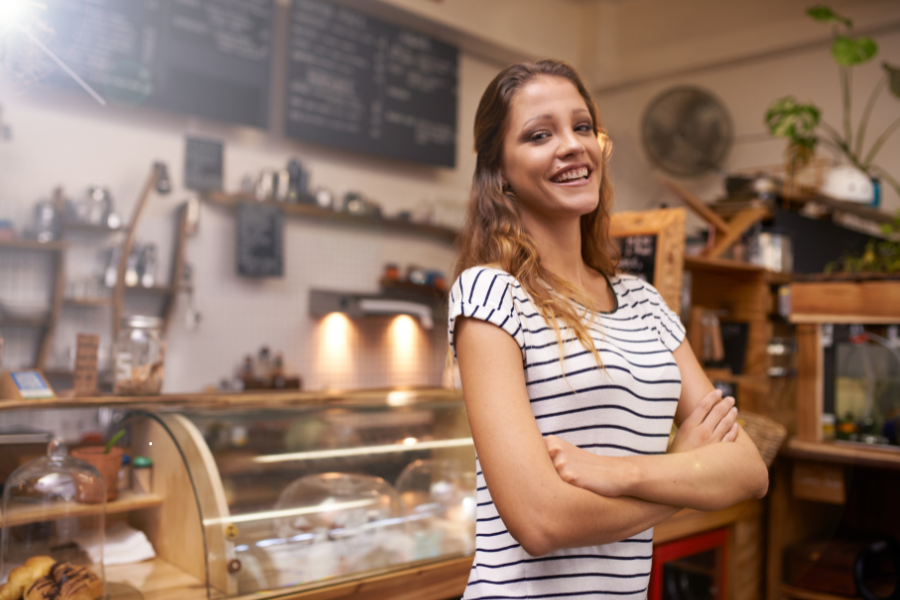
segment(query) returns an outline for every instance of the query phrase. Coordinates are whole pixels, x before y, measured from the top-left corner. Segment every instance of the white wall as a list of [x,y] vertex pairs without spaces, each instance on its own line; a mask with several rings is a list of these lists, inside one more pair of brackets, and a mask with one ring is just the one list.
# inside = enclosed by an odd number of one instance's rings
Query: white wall
[[[40,87],[0,90],[5,121],[13,128],[13,139],[0,144],[0,218],[28,219],[32,205],[59,184],[76,196],[94,181],[110,186],[119,210],[128,216],[154,159],[167,162],[174,187],[171,196],[153,198],[137,237],[160,243],[162,265],[169,265],[175,206],[190,194],[182,187],[185,134],[225,140],[225,189],[236,189],[244,175],[285,164],[293,156],[309,167],[312,186],[326,186],[337,192],[355,189],[380,202],[387,214],[435,203],[462,205],[467,198],[474,161],[471,125],[480,94],[500,67],[462,53],[460,63],[457,167],[453,169],[429,168],[331,150],[284,139],[268,132],[231,126],[145,108],[101,107],[80,92],[50,93]],[[191,333],[183,327],[184,303],[180,301],[169,336],[166,391],[197,391],[228,376],[246,354],[267,343],[273,350],[284,350],[288,368],[303,375],[308,389],[327,387],[367,387],[409,384],[440,384],[443,361],[444,328],[439,325],[428,334],[417,330],[380,353],[375,346],[398,336],[395,325],[384,319],[355,327],[345,335],[361,342],[347,345],[346,357],[319,354],[320,322],[306,315],[310,288],[374,291],[384,263],[414,264],[450,272],[455,250],[447,244],[414,237],[387,236],[374,231],[287,219],[285,278],[257,281],[236,277],[234,265],[234,217],[229,211],[203,205],[199,234],[188,242],[187,260],[197,268],[195,285],[203,316],[201,326]],[[107,335],[107,315],[99,309],[66,308],[56,350],[72,344],[76,330],[96,330]],[[91,250],[69,270],[86,274],[94,263]]]
[[[764,114],[771,101],[792,94],[802,102],[811,101],[821,108],[823,118],[839,128],[842,118],[840,92],[837,69],[830,55],[829,43],[823,42],[798,50],[787,51],[712,68],[698,69],[688,74],[653,77],[641,83],[596,90],[595,95],[604,121],[614,142],[611,174],[615,185],[618,210],[637,210],[656,207],[662,202],[678,206],[679,202],[656,182],[640,143],[640,122],[644,110],[656,95],[673,86],[687,84],[700,86],[710,91],[724,103],[733,118],[736,141],[724,165],[726,171],[782,164],[786,141],[767,137],[763,120]],[[872,35],[880,47],[877,59],[854,70],[853,123],[858,123],[864,104],[877,81],[884,76],[880,66],[882,59],[896,64],[900,54],[900,27],[889,32]],[[883,92],[872,114],[866,139],[868,145],[900,115],[900,100]],[[895,179],[900,179],[900,134],[895,134],[883,148],[874,162],[890,172]],[[719,177],[711,174],[685,182],[702,198],[710,201],[725,194],[723,184]],[[900,199],[890,186],[883,185],[882,210],[893,212],[900,208]],[[820,146],[819,155],[825,157],[833,156],[826,148]]]

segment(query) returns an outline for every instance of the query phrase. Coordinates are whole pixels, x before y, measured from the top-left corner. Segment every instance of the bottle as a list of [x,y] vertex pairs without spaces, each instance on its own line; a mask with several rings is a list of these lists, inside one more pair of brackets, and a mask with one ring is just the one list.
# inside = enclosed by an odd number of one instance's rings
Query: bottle
[[118,473],[117,488],[119,492],[125,491],[131,489],[131,462],[129,454],[123,454],[121,464]]

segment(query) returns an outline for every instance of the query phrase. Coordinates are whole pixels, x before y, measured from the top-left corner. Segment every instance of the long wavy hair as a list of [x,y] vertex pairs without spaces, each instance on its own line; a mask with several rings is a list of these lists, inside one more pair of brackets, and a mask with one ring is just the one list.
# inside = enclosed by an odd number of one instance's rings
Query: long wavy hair
[[611,145],[601,124],[595,103],[574,68],[566,62],[553,60],[512,64],[498,74],[488,86],[479,102],[474,127],[476,165],[465,224],[460,234],[460,255],[455,266],[455,279],[468,267],[483,265],[495,266],[514,276],[531,298],[556,335],[562,360],[565,351],[560,322],[567,328],[566,342],[570,339],[569,332],[587,349],[591,350],[600,368],[602,363],[589,330],[596,314],[596,302],[583,287],[553,273],[542,266],[534,239],[523,226],[523,207],[513,190],[504,187],[501,172],[503,142],[507,132],[511,102],[519,90],[537,77],[561,77],[573,83],[584,100],[591,116],[595,133],[603,144],[602,176],[597,208],[580,217],[581,255],[588,266],[608,277],[614,276],[619,254],[611,243],[609,235],[609,212],[614,198],[607,167]]

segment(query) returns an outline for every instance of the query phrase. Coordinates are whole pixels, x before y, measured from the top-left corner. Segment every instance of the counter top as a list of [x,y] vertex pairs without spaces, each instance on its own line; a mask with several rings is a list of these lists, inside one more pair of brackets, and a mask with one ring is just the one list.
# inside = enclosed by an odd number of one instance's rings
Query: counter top
[[209,408],[272,408],[296,406],[337,405],[383,405],[386,394],[389,405],[396,406],[431,401],[457,401],[461,399],[461,391],[454,389],[423,387],[419,388],[412,387],[351,391],[330,390],[322,391],[267,391],[185,394],[166,394],[154,396],[107,396],[21,400],[0,400],[0,410],[29,410],[55,408],[126,407],[150,409]]

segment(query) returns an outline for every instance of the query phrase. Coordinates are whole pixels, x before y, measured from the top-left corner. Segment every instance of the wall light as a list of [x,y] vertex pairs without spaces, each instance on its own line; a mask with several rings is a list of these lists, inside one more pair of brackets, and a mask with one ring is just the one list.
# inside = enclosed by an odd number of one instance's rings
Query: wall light
[[310,294],[310,314],[315,317],[321,317],[336,312],[340,312],[352,318],[361,318],[374,315],[410,315],[418,318],[423,328],[430,329],[434,327],[433,309],[428,303],[388,297],[382,295],[312,290]]

